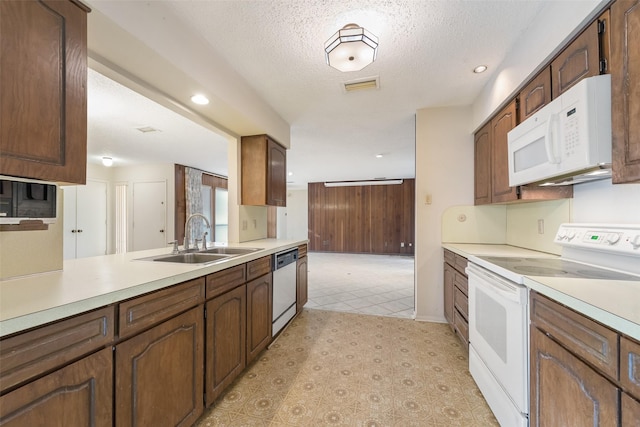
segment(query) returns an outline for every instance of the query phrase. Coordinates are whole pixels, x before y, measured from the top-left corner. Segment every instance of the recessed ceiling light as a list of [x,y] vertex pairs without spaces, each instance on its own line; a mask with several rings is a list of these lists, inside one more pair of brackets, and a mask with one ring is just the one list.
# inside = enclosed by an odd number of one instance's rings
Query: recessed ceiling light
[[105,167],[109,167],[113,165],[113,159],[110,157],[102,157],[102,163]]
[[288,172],[288,176],[293,176],[293,172]]
[[141,127],[135,128],[139,131],[143,133],[159,132],[161,130],[152,127],[150,126],[143,126],[145,127]]
[[477,74],[485,72],[487,70],[487,66],[485,65],[479,65],[473,69],[473,72]]
[[383,154],[376,154],[376,156],[374,157],[378,158],[382,158],[383,156]]
[[201,94],[196,94],[191,97],[191,101],[199,105],[205,105],[209,104],[209,99],[205,96]]

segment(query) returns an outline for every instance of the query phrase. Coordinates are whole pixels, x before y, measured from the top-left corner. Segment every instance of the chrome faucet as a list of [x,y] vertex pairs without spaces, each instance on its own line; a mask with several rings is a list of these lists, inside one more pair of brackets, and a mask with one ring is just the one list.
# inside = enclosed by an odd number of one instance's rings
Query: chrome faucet
[[[191,221],[194,217],[198,217],[202,218],[205,222],[208,229],[212,229],[208,220],[203,214],[199,213],[194,213],[188,217],[185,223],[184,247],[185,251],[189,250],[189,240],[188,236],[190,235],[189,231],[189,226]],[[206,249],[206,238],[207,232],[203,236],[204,241],[203,242],[203,249]],[[195,249],[198,250],[198,240],[201,240],[196,238],[195,245]]]

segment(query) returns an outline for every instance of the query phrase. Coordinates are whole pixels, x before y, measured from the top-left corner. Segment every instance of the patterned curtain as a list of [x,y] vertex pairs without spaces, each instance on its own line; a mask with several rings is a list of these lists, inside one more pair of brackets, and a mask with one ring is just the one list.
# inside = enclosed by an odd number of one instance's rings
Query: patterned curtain
[[[202,178],[203,172],[199,170],[187,167],[185,167],[185,184],[186,206],[186,218],[195,213],[203,213],[202,188]],[[201,239],[205,230],[209,232],[208,240],[210,238],[211,231],[207,230],[204,221],[200,218],[194,218],[190,224],[190,235],[188,236],[191,246],[195,243],[196,238]]]

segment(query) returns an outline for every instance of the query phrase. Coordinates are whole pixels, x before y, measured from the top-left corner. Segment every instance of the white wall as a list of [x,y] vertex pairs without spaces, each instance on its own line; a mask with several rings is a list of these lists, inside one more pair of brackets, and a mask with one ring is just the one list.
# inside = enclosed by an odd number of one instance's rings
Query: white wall
[[[149,164],[147,165],[126,166],[113,168],[112,176],[113,178],[112,187],[116,184],[123,183],[127,183],[128,204],[129,208],[128,217],[128,230],[133,230],[133,184],[136,182],[155,182],[164,181],[166,185],[166,238],[167,242],[171,241],[175,239],[175,166],[172,164]],[[133,232],[128,232],[128,250],[132,250],[132,242]],[[112,197],[111,200],[111,206],[115,205]],[[110,226],[113,239],[113,227]],[[112,195],[116,192],[112,191]]]
[[613,185],[610,180],[574,185],[573,216],[572,222],[611,223],[631,223],[640,224],[640,184],[623,184]]
[[[416,320],[444,321],[443,304],[443,254],[441,244],[441,222],[443,213],[451,206],[460,205],[474,205],[474,175],[473,138],[469,126],[472,116],[471,107],[449,107],[417,110],[416,122],[416,201],[415,296]],[[431,195],[432,204],[425,204],[427,194]]]
[[287,203],[286,214],[287,218],[286,227],[286,238],[295,240],[302,239],[308,239],[308,193],[307,188],[303,190],[287,190]]

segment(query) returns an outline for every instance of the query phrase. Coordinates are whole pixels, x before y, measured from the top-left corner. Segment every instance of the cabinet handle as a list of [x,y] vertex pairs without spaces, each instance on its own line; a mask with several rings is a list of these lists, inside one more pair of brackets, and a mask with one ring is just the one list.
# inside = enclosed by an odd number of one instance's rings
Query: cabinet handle
[[82,229],[78,229],[77,231],[78,233],[82,233],[84,231]]
[[163,232],[166,230],[162,229],[158,231],[161,233],[165,233]]
[[74,229],[70,231],[73,233],[76,233],[78,231]]

